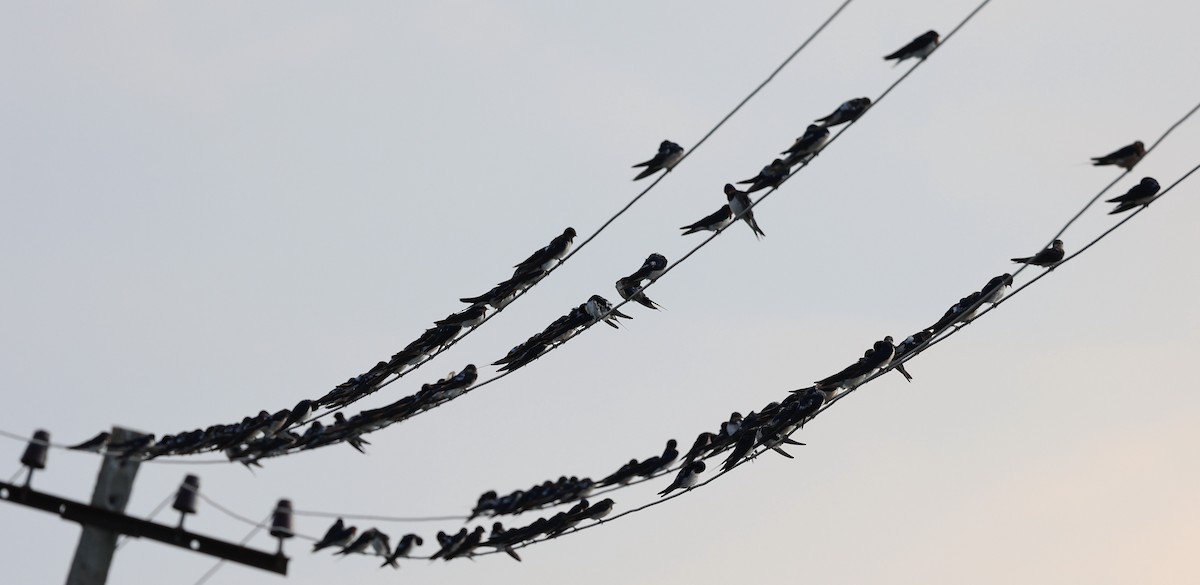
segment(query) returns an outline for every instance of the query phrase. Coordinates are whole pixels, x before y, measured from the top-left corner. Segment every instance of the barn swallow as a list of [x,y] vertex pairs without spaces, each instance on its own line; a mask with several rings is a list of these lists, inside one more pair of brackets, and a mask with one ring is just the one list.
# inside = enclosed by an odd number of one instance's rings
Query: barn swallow
[[605,299],[599,295],[592,295],[585,305],[586,310],[588,315],[592,318],[593,322],[603,319],[604,322],[614,328],[618,328],[617,318],[632,319],[631,317],[614,309],[612,305]]
[[702,432],[697,437],[692,446],[684,457],[683,461],[685,465],[689,464],[697,459],[710,449],[716,436],[712,433],[708,432]]
[[1050,247],[1044,249],[1033,256],[1021,258],[1013,258],[1012,262],[1043,267],[1053,267],[1063,260],[1065,254],[1062,240],[1054,240]]
[[663,255],[656,253],[652,253],[646,259],[641,267],[627,278],[640,283],[641,280],[656,279],[667,270],[668,260]]
[[666,488],[657,494],[662,497],[677,489],[689,489],[696,485],[698,481],[699,474],[705,470],[706,466],[703,461],[695,461],[680,469],[673,482]]
[[99,453],[108,443],[110,439],[110,433],[105,431],[88,440],[67,448],[71,450],[94,452]]
[[827,128],[858,119],[871,105],[871,101],[867,96],[850,100],[840,105],[834,112],[827,116],[815,121],[821,123]]
[[797,139],[791,147],[781,153],[789,156],[784,161],[789,167],[815,156],[828,142],[830,138],[830,131],[825,127],[815,124],[810,124],[803,135]]
[[887,336],[883,340],[875,342],[872,348],[868,350],[858,362],[829,377],[815,383],[817,389],[824,390],[849,389],[857,386],[877,370],[888,367],[895,355],[895,348],[891,337]]
[[663,169],[670,170],[683,158],[685,149],[679,145],[668,140],[664,140],[660,145],[658,152],[652,159],[635,165],[631,168],[647,167],[636,176],[634,180],[639,180],[649,176]]
[[747,193],[740,191],[731,184],[727,183],[724,188],[725,193],[727,197],[729,207],[735,219],[739,218],[745,221],[755,234],[757,238],[765,237],[765,234],[759,227],[753,216],[753,212],[750,208],[752,203]]
[[1092,158],[1093,166],[1099,166],[1114,165],[1127,170],[1131,170],[1144,156],[1146,152],[1143,142],[1139,141],[1135,142],[1119,149],[1105,156]]
[[613,511],[614,502],[610,497],[588,506],[590,507],[582,513],[585,519],[593,519],[599,521],[608,516]]
[[[545,342],[537,342],[531,346],[524,348],[510,360],[506,362],[498,370],[502,372],[507,371],[513,371],[529,363],[544,353],[548,349],[549,345]],[[496,362],[492,365],[499,365]]]
[[312,552],[316,552],[324,548],[335,546],[345,546],[351,542],[357,532],[357,528],[353,526],[346,527],[342,518],[338,518],[334,524],[329,528],[321,540],[314,544]]
[[1136,185],[1130,189],[1125,194],[1106,201],[1118,203],[1118,205],[1109,215],[1120,213],[1139,206],[1148,206],[1154,199],[1160,188],[1159,183],[1154,179],[1149,177],[1145,177]]
[[294,406],[285,422],[284,428],[290,428],[304,424],[311,416],[314,410],[314,406],[311,400],[305,399],[300,401]]
[[457,325],[464,328],[474,327],[480,324],[486,317],[487,310],[485,305],[476,304],[462,311],[452,314],[445,318],[434,323],[437,325]]
[[911,58],[918,58],[923,60],[939,45],[939,35],[936,31],[930,30],[916,38],[898,50],[884,57],[885,60],[896,60],[896,65],[905,60]]
[[388,555],[381,568],[389,565],[395,568],[399,568],[397,561],[400,558],[404,558],[409,557],[414,547],[423,545],[423,541],[421,537],[415,534],[410,533],[403,536],[392,553]]
[[[924,330],[910,336],[897,345],[893,360],[899,360],[913,350],[918,346],[931,338],[933,334],[926,330]],[[911,375],[905,368],[904,363],[897,363],[895,368],[909,383],[913,379]],[[1008,275],[1008,281],[1011,285],[1011,276]]]
[[1002,300],[1013,283],[1012,274],[1006,273],[989,280],[980,292],[982,297],[980,303],[995,304]]
[[511,303],[524,288],[523,285],[525,279],[513,278],[497,285],[487,292],[477,296],[460,298],[461,302],[477,305],[484,304],[491,306],[495,309],[499,310]]
[[462,527],[459,532],[451,536],[441,532],[438,533],[438,541],[442,545],[440,549],[429,558],[432,560],[442,558],[446,558],[455,552],[458,548],[464,544],[469,534],[466,527]]
[[730,206],[727,204],[721,207],[718,211],[690,225],[679,228],[684,231],[682,235],[686,235],[703,231],[717,231],[729,224],[732,216]]
[[670,439],[661,455],[651,457],[638,464],[634,470],[634,474],[643,477],[649,477],[668,466],[678,457],[677,444],[676,439]]
[[623,300],[632,300],[648,308],[656,310],[662,308],[643,293],[642,287],[634,281],[627,280],[627,278],[621,278],[616,283],[616,289]]
[[789,175],[790,167],[784,160],[777,158],[760,170],[759,174],[752,178],[738,182],[738,184],[750,184],[745,192],[752,193],[767,188],[777,188],[781,183]]
[[567,254],[577,234],[573,228],[568,227],[562,234],[552,239],[548,245],[536,251],[515,267],[514,277],[525,274],[540,274],[548,271]]
[[459,545],[445,555],[443,559],[447,561],[462,556],[471,557],[474,550],[481,544],[485,530],[484,526],[477,526],[472,532],[468,533]]

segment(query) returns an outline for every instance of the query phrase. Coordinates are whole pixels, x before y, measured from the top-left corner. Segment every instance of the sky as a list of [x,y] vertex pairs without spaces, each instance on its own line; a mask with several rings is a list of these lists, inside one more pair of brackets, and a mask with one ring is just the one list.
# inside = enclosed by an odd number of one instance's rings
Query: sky
[[[650,157],[664,138],[690,148],[841,3],[723,2],[155,3],[6,3],[0,6],[0,246],[4,288],[0,364],[7,390],[0,429],[25,435],[45,427],[57,442],[78,442],[114,425],[161,434],[226,422],[317,396],[402,348],[432,322],[464,307],[457,298],[483,292],[568,225],[586,237],[643,187],[629,166]],[[669,437],[682,441],[843,368],[884,334],[901,338],[935,321],[948,306],[1044,245],[1060,226],[1119,172],[1087,161],[1136,140],[1152,141],[1200,100],[1195,67],[1197,6],[1167,0],[1027,2],[996,0],[813,163],[755,210],[764,240],[736,225],[651,289],[663,312],[630,305],[623,329],[594,328],[530,366],[475,393],[372,436],[367,456],[340,445],[270,461],[254,475],[238,465],[143,464],[127,512],[146,516],[192,472],[207,496],[248,517],[265,517],[282,496],[302,510],[385,515],[463,515],[485,490],[510,491],[563,475],[604,476],[629,458],[655,455]],[[1096,247],[909,365],[912,384],[892,373],[863,388],[799,432],[791,461],[770,454],[691,494],[611,524],[524,550],[522,564],[497,554],[468,562],[407,562],[398,574],[364,557],[337,560],[291,540],[291,583],[531,583],[672,583],[799,578],[818,583],[1194,583],[1198,581],[1200,403],[1186,365],[1200,349],[1199,267],[1185,251],[1200,249],[1200,179],[1192,178]],[[588,247],[486,326],[420,370],[350,409],[380,407],[468,363],[487,364],[594,293],[616,299],[613,283],[656,251],[675,261],[700,240],[677,230],[724,204],[722,184],[751,177],[817,119],[851,97],[877,96],[913,62],[894,67],[880,58],[930,28],[947,33],[975,2],[858,0],[733,119]],[[0,554],[6,583],[55,583],[66,578],[79,526],[15,505],[0,510],[10,541]],[[131,541],[116,554],[108,583],[194,583],[214,559],[152,542]],[[1200,162],[1200,119],[1178,129],[1112,192],[1112,197],[1149,175],[1166,185]],[[88,501],[99,458],[56,449],[34,487],[69,498]],[[202,503],[189,528],[238,542],[249,528]],[[1068,253],[1112,224],[1106,204],[1091,210],[1063,236]],[[276,583],[277,575],[228,564],[209,583]],[[618,512],[654,500],[664,480],[614,493]],[[378,524],[386,533],[457,531],[452,523]],[[297,530],[319,536],[329,520],[298,517]],[[3,441],[11,472],[18,470],[21,442]],[[274,542],[260,534],[249,545],[273,551]]]

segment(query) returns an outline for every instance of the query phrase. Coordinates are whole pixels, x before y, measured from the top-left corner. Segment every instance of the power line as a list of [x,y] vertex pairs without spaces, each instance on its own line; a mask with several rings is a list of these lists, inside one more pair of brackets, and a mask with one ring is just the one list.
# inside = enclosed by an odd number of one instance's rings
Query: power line
[[[539,282],[558,269],[599,235],[653,189],[672,172],[673,168],[677,167],[701,146],[744,106],[763,89],[829,25],[854,0],[845,0],[842,4],[804,41],[749,94],[744,98],[713,127],[691,148],[686,151],[675,167],[664,172],[607,220],[594,232],[575,247],[555,265],[550,268],[538,281]],[[405,373],[405,375],[445,351],[498,314],[502,309],[490,313],[475,327]],[[399,379],[400,375],[380,385],[379,390]],[[337,410],[343,409],[345,405],[321,414],[318,418],[326,416]],[[528,289],[524,289],[515,295],[513,301],[525,295]]]
[[[859,117],[851,121],[828,140],[815,154],[819,154],[826,149],[852,126],[868,111],[876,106],[902,82],[926,61],[928,57],[918,61],[886,89]],[[736,223],[731,221],[730,223],[716,230],[678,260],[670,264],[664,271],[641,288],[642,291],[650,287]],[[808,166],[815,156],[799,164],[797,168],[793,170],[776,186],[771,188],[761,197],[757,201],[753,201],[746,213],[747,213],[776,191],[790,178]],[[992,0],[984,0],[953,29],[930,54],[935,53],[985,6]],[[543,357],[603,319],[602,317],[586,325],[564,340],[550,345],[541,354],[529,361],[535,361]],[[507,370],[476,384],[462,392],[459,396],[475,391],[501,379],[516,371],[514,370]],[[606,317],[632,301],[632,297],[613,306],[604,316]],[[446,400],[418,412],[424,412],[450,401]],[[382,426],[387,426],[401,421],[391,421]],[[844,4],[839,7],[839,11],[846,6]]]
[[[575,527],[561,533],[527,541],[511,546],[512,549],[519,549],[595,527],[638,512],[657,506],[689,492],[707,485],[765,452],[769,448],[760,446],[728,469],[723,470],[690,488],[631,509],[606,519],[589,524]],[[882,369],[865,379],[861,384],[833,397],[807,420],[810,421],[829,409],[840,400],[853,393],[864,385],[881,376],[936,344],[949,338],[962,329],[965,324],[951,329],[931,343],[922,348],[915,349],[902,360]],[[1148,207],[1143,206],[1113,225],[1076,252],[1064,258],[1055,268],[1059,267],[1087,250],[1125,224]],[[967,324],[973,322],[1053,271],[1047,270],[1013,291],[987,310],[981,312]],[[1200,170],[1199,163],[1155,197],[1154,201],[1162,197],[1193,174]],[[479,553],[474,556],[485,556],[506,551],[499,549]]]

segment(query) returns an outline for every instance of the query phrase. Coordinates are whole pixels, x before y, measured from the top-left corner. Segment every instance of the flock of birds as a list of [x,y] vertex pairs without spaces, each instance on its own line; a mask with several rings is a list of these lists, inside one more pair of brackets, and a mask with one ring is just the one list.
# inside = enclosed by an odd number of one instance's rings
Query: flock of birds
[[[598,480],[566,476],[502,495],[490,490],[479,497],[467,522],[482,516],[509,516],[574,502],[571,508],[511,530],[494,521],[489,535],[482,526],[437,535],[438,549],[429,559],[470,558],[482,549],[502,551],[520,561],[514,547],[541,538],[553,538],[588,521],[602,522],[615,508],[611,497],[590,504],[587,498],[597,489],[607,491],[674,473],[674,479],[658,494],[662,497],[695,487],[712,459],[724,456],[720,466],[723,473],[769,449],[791,459],[784,445],[804,445],[789,438],[833,399],[892,367],[912,382],[904,363],[911,354],[950,328],[970,322],[984,305],[999,303],[1014,284],[1011,273],[991,278],[982,288],[957,301],[936,322],[895,344],[891,335],[873,343],[863,356],[839,371],[744,416],[735,411],[712,432],[701,432],[682,456],[673,438],[661,452],[644,459],[632,459]],[[342,442],[360,450],[367,442],[360,436],[462,395],[479,379],[474,363],[389,405],[347,418],[336,411],[334,423],[326,426],[316,419],[303,434],[293,432],[321,407],[340,408],[376,391],[391,375],[401,376],[449,345],[465,331],[485,321],[489,308],[499,311],[542,278],[567,255],[577,233],[569,228],[516,266],[512,276],[481,295],[460,299],[471,307],[440,320],[392,358],[334,388],[324,396],[272,414],[265,411],[234,424],[218,425],[159,438],[147,435],[115,445],[106,432],[71,448],[142,459],[223,450],[230,458],[250,465],[265,457]],[[765,235],[753,216],[749,193],[780,186],[797,164],[810,162],[830,140],[829,128],[858,119],[872,104],[866,97],[849,100],[815,123],[752,179],[724,186],[727,202],[718,211],[682,228],[684,234],[719,230],[741,219],[759,239]],[[600,295],[594,295],[491,364],[513,372],[597,322],[616,327],[618,318],[630,319]],[[405,534],[393,549],[389,535],[374,527],[360,532],[339,518],[312,549],[340,548],[335,554],[374,554],[384,559],[382,566],[399,568],[398,559],[407,558],[425,541],[416,534]],[[661,254],[651,254],[637,271],[615,282],[620,297],[652,309],[660,308],[642,290],[666,271],[668,262]],[[1117,204],[1110,215],[1150,204],[1159,192],[1159,182],[1148,176],[1124,194],[1107,201]],[[686,149],[667,139],[653,158],[633,166],[641,169],[635,181],[672,168],[683,158]],[[1147,152],[1140,140],[1092,161],[1097,166],[1113,165],[1130,171]],[[931,30],[884,59],[897,61],[928,56],[939,44],[938,34]],[[1052,269],[1066,257],[1061,239],[1029,257],[1012,258],[1013,262]]]

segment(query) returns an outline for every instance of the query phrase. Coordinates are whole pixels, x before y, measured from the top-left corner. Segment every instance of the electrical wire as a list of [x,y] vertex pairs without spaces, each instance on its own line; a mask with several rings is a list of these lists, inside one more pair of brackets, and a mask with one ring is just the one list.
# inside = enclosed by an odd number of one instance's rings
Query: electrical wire
[[[918,61],[881,93],[860,116],[841,128],[816,154],[822,153],[869,111],[874,108],[901,83],[927,61],[928,57],[937,52],[991,0],[984,0],[956,26],[926,58]],[[670,264],[665,270],[641,288],[642,292],[657,282],[736,223],[733,221],[715,231],[675,262]],[[783,184],[809,165],[817,157],[814,155],[790,172],[777,186],[773,187],[757,200],[753,201],[743,216],[779,189]],[[583,327],[566,339],[549,346],[529,363],[540,359],[604,319],[600,318]],[[516,370],[508,370],[476,384],[459,394],[460,397],[502,379]],[[605,315],[605,318],[632,301],[632,297],[613,306]],[[448,402],[447,400],[418,412],[425,412]]]
[[[699,140],[692,148],[687,149],[675,167],[662,173],[652,182],[565,256],[535,282],[540,282],[557,270],[645,196],[712,136],[743,107],[763,89],[825,29],[830,25],[853,0],[845,0],[832,14],[753,90],[744,98]],[[376,391],[383,388],[441,354],[504,310],[499,309],[487,315],[480,323],[404,373],[382,383],[377,387]],[[349,403],[329,410],[310,420],[316,420],[327,416],[346,407]],[[516,294],[506,308],[526,293],[530,289],[525,289]]]
[[[223,559],[218,561],[195,582],[195,585],[202,585],[218,571],[227,562]],[[263,528],[263,524],[255,523],[255,525],[238,544],[243,546],[256,534]],[[263,522],[270,518],[270,515]]]
[[[768,448],[760,447],[728,469],[723,470],[690,488],[682,490],[603,520],[573,528],[558,534],[530,540],[510,547],[513,551],[598,526],[615,520],[659,505],[707,485],[765,452]],[[861,384],[833,397],[806,421],[810,421],[826,411],[839,401],[850,395],[866,384],[890,371],[905,361],[952,336],[963,328],[967,323],[971,323],[1010,299],[1042,278],[1052,273],[1054,270],[1047,270],[1013,291],[987,310],[979,313],[974,319],[950,330],[935,341],[906,355],[904,360],[891,364],[865,379]],[[1148,204],[1141,207],[1106,230],[1075,253],[1064,258],[1055,268],[1057,268],[1086,251],[1148,208]],[[1151,202],[1158,200],[1199,170],[1200,164],[1197,164],[1155,197]],[[485,556],[505,552],[502,548],[475,554],[472,556]],[[413,557],[425,559],[430,557]]]

